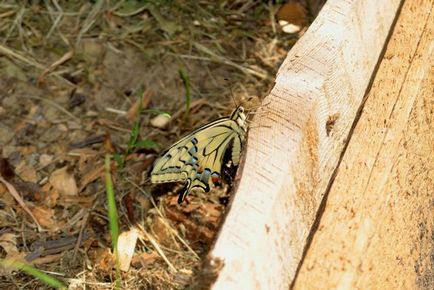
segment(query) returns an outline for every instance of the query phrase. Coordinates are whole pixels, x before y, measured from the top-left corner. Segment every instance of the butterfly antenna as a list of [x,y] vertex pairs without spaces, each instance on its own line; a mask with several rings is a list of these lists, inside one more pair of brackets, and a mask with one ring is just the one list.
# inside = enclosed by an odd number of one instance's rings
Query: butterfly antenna
[[232,99],[236,107],[238,107],[238,105],[236,101],[235,100],[232,88],[232,84],[230,83],[229,79],[227,79],[225,78],[226,81],[228,81],[228,83]]

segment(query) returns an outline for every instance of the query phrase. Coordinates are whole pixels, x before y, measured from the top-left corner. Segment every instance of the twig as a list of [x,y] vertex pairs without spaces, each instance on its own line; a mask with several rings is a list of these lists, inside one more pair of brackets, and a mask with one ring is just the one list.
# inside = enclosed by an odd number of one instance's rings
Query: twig
[[74,53],[72,52],[74,51],[68,51],[68,52],[63,55],[63,56],[53,63],[48,67],[44,69],[44,70],[39,77],[38,80],[39,81],[43,80],[45,77],[57,67],[62,64],[71,59]]
[[42,65],[33,60],[27,58],[16,52],[1,44],[0,45],[0,53],[2,53],[6,55],[17,59],[23,62],[33,66],[39,69],[44,69],[46,68]]
[[[45,66],[39,63],[20,54],[5,46],[1,44],[0,45],[0,54],[2,53],[9,57],[14,58],[25,63],[35,67],[42,70],[45,70],[46,68]],[[76,85],[63,77],[59,74],[57,73],[53,73],[54,76],[61,80],[65,83],[71,86],[75,87]]]
[[162,222],[164,223],[166,227],[168,227],[171,231],[178,239],[193,255],[196,259],[200,259],[200,258],[188,244],[185,240],[180,237],[178,233],[170,227],[170,226],[165,220],[166,218],[158,208],[154,200],[150,194],[145,191],[139,186],[135,183],[127,178],[127,181],[135,187],[149,198],[153,206],[157,212],[160,217],[162,218]]
[[150,235],[140,226],[139,228],[144,235],[151,243],[154,247],[155,249],[161,257],[166,263],[172,271],[176,273],[178,271],[168,259],[158,244],[151,235]]
[[0,177],[0,182],[2,182],[7,188],[9,192],[23,209],[27,212],[36,224],[38,228],[39,232],[40,230],[41,232],[42,228],[33,214],[27,206],[23,200],[20,195],[16,190],[14,186],[8,182],[1,176]]

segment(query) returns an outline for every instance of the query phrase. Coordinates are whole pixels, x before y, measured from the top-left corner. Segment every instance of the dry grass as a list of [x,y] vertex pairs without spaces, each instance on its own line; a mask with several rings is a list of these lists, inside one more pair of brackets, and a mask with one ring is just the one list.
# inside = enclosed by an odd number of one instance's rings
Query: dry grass
[[[140,235],[135,252],[136,260],[128,272],[122,273],[122,289],[176,289],[189,287],[200,264],[200,259],[209,249],[223,215],[228,194],[224,189],[188,197],[191,203],[180,207],[176,203],[176,185],[151,186],[146,177],[157,154],[187,131],[219,116],[228,114],[234,107],[227,79],[233,88],[235,100],[248,108],[255,108],[270,89],[276,72],[287,51],[298,38],[281,32],[273,19],[278,6],[271,2],[247,1],[70,1],[46,0],[30,5],[23,1],[4,1],[0,3],[0,143],[1,153],[17,174],[9,179],[38,220],[43,230],[39,231],[30,217],[11,197],[5,188],[0,186],[0,259],[12,253],[1,242],[4,233],[12,234],[17,257],[38,253],[33,245],[53,240],[58,248],[44,248],[45,252],[27,261],[65,282],[72,289],[113,289],[115,277],[110,247],[104,182],[101,178],[104,154],[125,151],[135,118],[128,119],[128,113],[145,91],[149,93],[146,107],[169,112],[173,117],[167,129],[162,130],[151,127],[148,122],[156,115],[146,112],[141,114],[139,136],[159,143],[159,149],[135,148],[128,155],[123,169],[112,162],[112,172],[119,212],[119,224],[122,232],[134,225],[139,228]],[[38,280],[19,272],[0,273],[0,289],[39,289],[43,286]],[[66,165],[69,181],[77,184],[78,191],[73,194],[58,193],[52,186],[52,173]],[[185,108],[185,89],[179,70],[188,77],[192,98],[187,119]]]

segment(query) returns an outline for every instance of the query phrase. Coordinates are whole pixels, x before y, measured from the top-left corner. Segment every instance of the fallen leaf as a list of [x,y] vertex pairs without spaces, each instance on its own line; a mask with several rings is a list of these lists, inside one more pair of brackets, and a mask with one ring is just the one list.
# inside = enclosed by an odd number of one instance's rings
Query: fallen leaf
[[45,154],[41,154],[39,158],[39,165],[40,167],[44,167],[50,164],[53,160],[53,156],[51,155]]
[[30,215],[37,225],[39,229],[40,227],[40,225],[37,220],[33,214],[27,206],[21,196],[17,191],[13,185],[7,181],[1,176],[0,177],[0,182],[4,184],[5,185],[9,192],[24,210],[25,211]]
[[50,184],[62,195],[76,195],[78,194],[78,190],[74,176],[68,171],[68,167],[66,166],[57,170],[52,173],[49,179]]
[[16,235],[12,233],[5,233],[1,235],[0,236],[0,247],[6,252],[7,256],[13,255],[19,252],[17,248],[17,244]]
[[58,191],[54,189],[50,183],[46,183],[41,189],[41,191],[44,193],[43,198],[43,204],[48,207],[51,208],[55,207],[57,204],[59,197],[60,196]]
[[224,208],[220,205],[218,204],[204,203],[201,208],[200,211],[203,217],[204,223],[208,223],[212,224],[217,228],[219,224]]
[[151,226],[153,232],[157,238],[159,242],[160,243],[164,245],[169,245],[171,242],[171,234],[170,230],[161,218],[157,216],[156,215]]
[[138,202],[139,206],[144,213],[145,213],[150,209],[152,208],[152,204],[149,198],[144,196],[144,195],[139,194],[135,196],[135,201]]
[[23,252],[18,252],[8,256],[7,259],[3,259],[1,260],[0,269],[0,277],[10,275],[13,271],[17,270],[16,262],[22,263],[26,263],[25,262],[24,256],[27,255]]
[[130,266],[132,257],[134,253],[136,244],[138,237],[138,233],[137,229],[133,228],[128,231],[121,233],[118,238],[118,246],[117,246],[119,257],[120,269],[125,272],[128,271]]
[[35,168],[29,166],[23,161],[16,167],[16,171],[19,176],[22,180],[30,182],[35,183],[38,181],[37,174]]
[[91,171],[84,174],[82,180],[81,178],[79,191],[80,192],[89,184],[94,181],[103,176],[104,170],[104,165],[94,165],[91,169]]
[[71,150],[68,154],[72,156],[79,156],[78,167],[78,169],[81,175],[85,175],[87,170],[88,171],[89,171],[95,167],[95,163],[100,159],[99,154],[98,152],[89,148],[78,148],[80,149],[75,149]]
[[[16,201],[12,195],[8,192],[7,188],[4,184],[0,182],[0,208],[6,208],[11,207],[16,205]],[[0,223],[1,225],[1,221]]]
[[95,255],[95,267],[99,270],[103,271],[104,272],[110,272],[114,265],[114,261],[113,256],[109,248],[104,248],[102,249],[100,248],[96,250]]
[[58,224],[55,219],[54,213],[55,213],[53,209],[48,208],[44,207],[36,207],[31,210],[34,216],[37,220],[39,224],[53,231],[57,231],[59,228]]
[[6,188],[1,182],[0,185],[0,197],[2,197],[5,192],[6,194]]
[[21,146],[17,147],[17,151],[21,153],[24,156],[32,154],[37,152],[39,150],[34,146],[31,145],[27,146]]
[[159,259],[159,255],[155,252],[150,252],[152,253],[139,253],[134,255],[131,261],[131,265],[135,268],[137,268],[141,267],[145,268],[153,263],[158,259]]
[[[187,206],[169,206],[166,210],[166,217],[174,222],[182,224],[186,229],[186,238],[191,241],[200,241],[206,244],[211,245],[215,235],[221,219],[223,208],[221,205],[208,204],[204,205],[191,203]],[[169,199],[169,204],[172,203]]]

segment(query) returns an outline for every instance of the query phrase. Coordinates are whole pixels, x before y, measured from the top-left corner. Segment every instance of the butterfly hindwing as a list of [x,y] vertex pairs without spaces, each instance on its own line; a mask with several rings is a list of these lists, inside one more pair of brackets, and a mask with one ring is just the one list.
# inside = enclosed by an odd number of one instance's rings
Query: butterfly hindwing
[[186,181],[185,188],[179,197],[178,202],[181,203],[187,194],[194,188],[200,188],[207,192],[210,190],[209,181],[216,183],[220,181],[223,158],[225,152],[231,145],[232,151],[232,162],[236,165],[238,164],[242,142],[246,133],[245,116],[241,106],[234,111],[230,117],[222,118],[201,127],[181,139],[169,148],[155,163],[151,175],[151,181],[154,183],[159,183],[181,181]]

